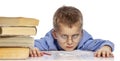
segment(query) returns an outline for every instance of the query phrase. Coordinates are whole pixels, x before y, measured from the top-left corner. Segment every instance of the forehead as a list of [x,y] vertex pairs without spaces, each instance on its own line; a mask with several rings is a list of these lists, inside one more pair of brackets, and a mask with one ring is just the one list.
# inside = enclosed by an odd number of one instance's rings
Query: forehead
[[73,25],[72,27],[66,26],[61,24],[58,31],[60,34],[64,34],[71,35],[79,33],[81,29],[79,28],[81,27]]

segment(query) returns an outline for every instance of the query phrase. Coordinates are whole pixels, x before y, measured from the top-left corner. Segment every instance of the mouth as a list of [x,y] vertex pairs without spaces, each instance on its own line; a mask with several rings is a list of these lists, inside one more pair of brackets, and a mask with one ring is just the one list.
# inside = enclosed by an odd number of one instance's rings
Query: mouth
[[73,48],[73,46],[66,46],[66,48]]

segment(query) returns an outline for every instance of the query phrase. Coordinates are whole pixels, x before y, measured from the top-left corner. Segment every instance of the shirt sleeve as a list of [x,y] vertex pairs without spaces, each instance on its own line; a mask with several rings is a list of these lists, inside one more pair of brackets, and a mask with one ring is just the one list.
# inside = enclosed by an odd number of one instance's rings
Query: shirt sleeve
[[41,51],[47,51],[48,49],[48,48],[45,38],[40,38],[42,39],[36,39],[34,45],[34,47],[36,47]]
[[95,40],[88,40],[83,44],[82,49],[84,50],[88,50],[95,51],[106,45],[110,47],[111,47],[112,51],[114,51],[114,45],[111,41],[107,40],[97,39],[93,39]]

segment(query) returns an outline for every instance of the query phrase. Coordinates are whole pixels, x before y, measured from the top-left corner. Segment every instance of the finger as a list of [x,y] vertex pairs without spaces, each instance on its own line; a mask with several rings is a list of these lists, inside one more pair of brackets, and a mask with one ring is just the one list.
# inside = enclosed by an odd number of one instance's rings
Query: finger
[[101,55],[101,51],[97,51],[96,56],[96,57],[100,57]]
[[40,52],[40,55],[43,56],[45,54],[42,52]]
[[41,55],[39,50],[36,50],[36,54],[39,58]]
[[106,56],[106,52],[104,51],[100,52],[103,54],[100,56],[105,58]]
[[97,57],[97,52],[96,53],[95,51],[94,56]]
[[110,57],[111,56],[111,52],[106,52],[106,57]]
[[38,49],[37,52],[37,56],[39,57],[43,56],[42,51],[41,53]]
[[36,49],[35,47],[37,57],[43,56],[37,47]]
[[37,55],[36,50],[34,50],[32,51],[33,57],[37,57]]
[[29,54],[30,57],[33,57],[32,51],[30,51]]
[[36,49],[36,55],[39,57],[44,55],[40,53],[43,53],[41,52],[40,52],[38,48],[34,48]]
[[43,52],[43,54],[48,55],[52,55],[49,53]]

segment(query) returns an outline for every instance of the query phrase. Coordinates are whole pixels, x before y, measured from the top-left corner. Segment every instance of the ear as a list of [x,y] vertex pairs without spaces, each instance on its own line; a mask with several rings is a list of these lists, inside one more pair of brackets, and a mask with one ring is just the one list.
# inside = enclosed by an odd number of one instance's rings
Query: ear
[[57,39],[56,32],[54,28],[52,31],[53,38],[54,37],[56,39]]

